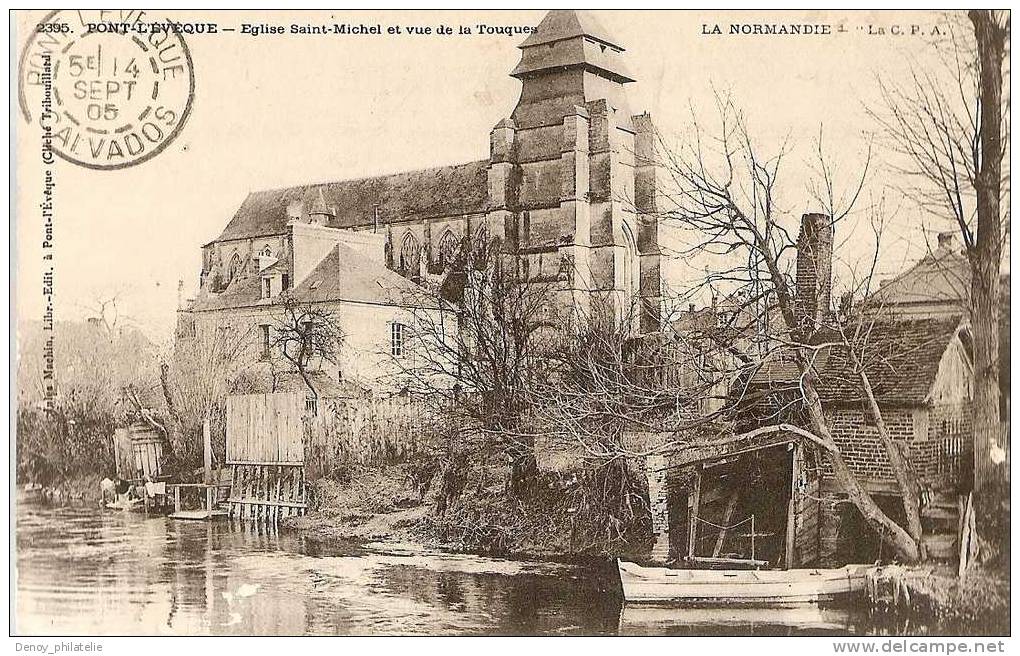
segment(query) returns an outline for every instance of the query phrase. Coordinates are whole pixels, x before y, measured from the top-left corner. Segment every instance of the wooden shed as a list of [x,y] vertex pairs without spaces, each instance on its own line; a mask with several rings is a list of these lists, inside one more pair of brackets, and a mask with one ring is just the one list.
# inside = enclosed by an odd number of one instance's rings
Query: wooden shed
[[662,562],[681,562],[691,567],[746,566],[777,568],[805,567],[817,564],[819,551],[818,494],[819,477],[815,451],[796,434],[779,432],[722,437],[709,441],[685,444],[673,450],[646,457],[645,469],[648,480],[655,543],[651,559]]

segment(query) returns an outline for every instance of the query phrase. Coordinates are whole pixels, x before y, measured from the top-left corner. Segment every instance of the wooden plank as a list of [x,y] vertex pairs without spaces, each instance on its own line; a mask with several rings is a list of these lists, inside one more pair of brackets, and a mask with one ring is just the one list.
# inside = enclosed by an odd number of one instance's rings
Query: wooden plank
[[270,499],[252,498],[237,498],[228,500],[232,503],[236,503],[243,506],[275,506],[293,508],[307,508],[306,504],[298,502],[286,501],[278,501]]
[[[723,527],[729,526],[739,498],[740,489],[737,488],[732,490],[728,499],[722,519],[720,523]],[[729,528],[722,528],[719,531],[715,545],[713,549],[712,557],[718,557],[722,551]]]
[[701,557],[695,556],[689,560],[698,563],[717,565],[734,564],[741,564],[755,567],[766,566],[770,563],[767,560],[719,557]]
[[801,450],[797,443],[793,443],[790,459],[791,465],[791,479],[787,509],[787,517],[785,543],[785,568],[789,569],[795,566],[796,531],[799,490],[799,481],[801,476],[802,462]]
[[696,466],[693,481],[693,488],[691,492],[691,504],[689,510],[688,533],[688,558],[695,558],[697,530],[698,514],[700,510],[700,493],[702,472],[700,466]]

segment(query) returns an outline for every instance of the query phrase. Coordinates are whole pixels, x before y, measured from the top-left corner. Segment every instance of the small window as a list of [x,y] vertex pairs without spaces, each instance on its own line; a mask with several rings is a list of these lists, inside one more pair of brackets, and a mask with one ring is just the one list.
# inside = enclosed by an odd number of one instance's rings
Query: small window
[[272,257],[272,253],[271,249],[269,245],[266,245],[262,251],[261,250],[261,255],[265,257]]
[[318,402],[317,398],[313,397],[306,397],[306,411],[309,415],[313,416],[317,416]]
[[403,357],[405,349],[405,341],[406,337],[404,325],[396,322],[391,324],[391,355],[394,357]]
[[264,277],[262,280],[262,298],[267,299],[271,297],[272,287],[272,279],[268,277]]
[[290,288],[290,278],[289,274],[285,273],[282,276],[282,290],[286,290]]
[[270,359],[271,343],[271,326],[265,324],[260,325],[261,333],[261,359],[266,360]]

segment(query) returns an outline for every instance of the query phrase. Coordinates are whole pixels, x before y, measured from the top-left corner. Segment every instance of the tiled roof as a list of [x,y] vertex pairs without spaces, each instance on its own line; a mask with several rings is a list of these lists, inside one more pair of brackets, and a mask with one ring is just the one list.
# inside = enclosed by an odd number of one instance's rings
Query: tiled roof
[[[322,302],[345,301],[392,305],[408,304],[410,295],[420,294],[421,290],[417,285],[375,261],[340,243],[335,247],[316,266],[289,294],[302,302]],[[255,275],[234,282],[222,293],[209,295],[195,300],[188,310],[195,311],[205,311],[246,307],[272,306],[280,301],[279,296],[269,299],[262,299],[260,276]]]
[[380,223],[401,219],[459,215],[485,211],[487,202],[487,159],[465,164],[418,170],[374,177],[254,192],[249,194],[216,241],[286,233],[287,206],[294,201],[303,201],[306,213],[324,200],[335,214],[329,221],[329,227],[345,228],[372,225],[375,220],[377,207]]
[[[912,405],[924,403],[935,380],[942,357],[961,324],[955,319],[915,319],[875,323],[870,330],[864,330],[852,343],[857,352],[861,353],[865,369],[878,400],[885,403]],[[858,376],[854,371],[848,350],[843,344],[821,348],[814,363],[818,378],[818,393],[824,403],[859,402],[863,400]],[[780,354],[768,360],[752,377],[752,383],[779,389],[796,386],[799,379],[799,371],[789,355]]]

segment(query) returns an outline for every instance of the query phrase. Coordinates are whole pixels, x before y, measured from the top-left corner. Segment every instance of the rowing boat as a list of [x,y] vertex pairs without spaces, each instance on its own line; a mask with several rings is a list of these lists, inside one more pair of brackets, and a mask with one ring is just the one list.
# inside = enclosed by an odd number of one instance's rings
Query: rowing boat
[[645,567],[621,560],[618,564],[625,600],[634,603],[675,603],[696,605],[739,604],[758,606],[784,606],[835,600],[864,590],[867,565],[851,565],[834,569],[750,570],[717,570],[675,569],[663,567]]

